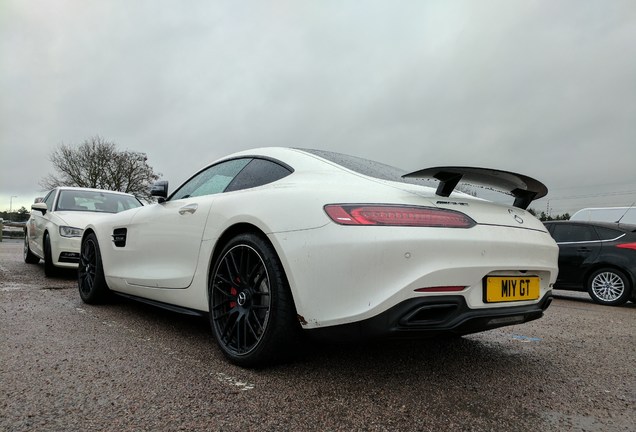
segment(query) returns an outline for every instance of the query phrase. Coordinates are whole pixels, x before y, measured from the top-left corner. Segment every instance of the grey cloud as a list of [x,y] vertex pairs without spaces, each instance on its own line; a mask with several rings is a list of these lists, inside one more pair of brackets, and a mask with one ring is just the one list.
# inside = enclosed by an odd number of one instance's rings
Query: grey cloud
[[[252,147],[275,145],[310,147],[350,153],[410,169],[443,164],[478,165],[518,171],[540,178],[553,190],[554,203],[564,211],[599,201],[598,196],[586,200],[557,200],[562,196],[584,195],[595,185],[613,184],[636,191],[633,173],[636,106],[636,11],[631,1],[510,2],[506,1],[355,2],[168,2],[87,2],[76,0],[31,4],[9,0],[0,16],[0,82],[4,93],[0,103],[0,143],[5,154],[0,184],[0,208],[6,195],[37,190],[37,182],[50,168],[46,156],[58,143],[78,143],[96,133],[118,143],[120,147],[147,153],[153,166],[173,182],[179,182],[207,162],[234,151]],[[615,205],[636,199],[636,194],[614,197]]]

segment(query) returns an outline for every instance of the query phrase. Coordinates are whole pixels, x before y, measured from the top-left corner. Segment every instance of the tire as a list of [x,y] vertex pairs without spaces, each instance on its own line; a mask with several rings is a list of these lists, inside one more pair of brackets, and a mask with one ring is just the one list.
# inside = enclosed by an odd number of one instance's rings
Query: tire
[[92,233],[82,240],[80,255],[80,261],[78,269],[78,285],[80,297],[84,303],[91,304],[99,304],[107,302],[111,296],[111,292],[108,287],[104,275],[101,254],[97,239],[95,235]]
[[24,259],[25,263],[30,264],[35,264],[39,263],[40,259],[30,251],[30,249],[28,241],[28,236],[26,232],[25,231],[24,249],[23,253],[24,255]]
[[587,284],[588,292],[594,302],[604,305],[608,305],[615,306],[624,304],[629,300],[631,291],[631,284],[625,273],[619,270],[611,268],[602,268],[592,273],[588,279]]
[[46,277],[54,277],[58,274],[58,270],[53,264],[51,248],[50,237],[47,232],[44,237],[44,271]]
[[233,363],[243,367],[261,367],[287,358],[299,334],[299,326],[293,300],[285,274],[279,259],[270,243],[262,237],[254,234],[241,234],[230,240],[224,247],[214,265],[208,288],[211,327],[219,347],[225,356]]

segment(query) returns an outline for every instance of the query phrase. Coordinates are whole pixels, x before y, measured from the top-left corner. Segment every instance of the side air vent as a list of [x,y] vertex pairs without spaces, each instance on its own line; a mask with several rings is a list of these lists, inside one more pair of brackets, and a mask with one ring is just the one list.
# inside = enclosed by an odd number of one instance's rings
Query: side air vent
[[113,242],[116,247],[126,247],[127,229],[125,228],[118,228],[113,231],[112,239],[113,237]]

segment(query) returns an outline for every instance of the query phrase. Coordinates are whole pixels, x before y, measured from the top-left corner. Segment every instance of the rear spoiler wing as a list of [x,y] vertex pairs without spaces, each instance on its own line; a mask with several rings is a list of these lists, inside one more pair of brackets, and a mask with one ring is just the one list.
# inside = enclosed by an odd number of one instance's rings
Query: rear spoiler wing
[[541,198],[547,195],[548,191],[547,187],[537,180],[527,176],[511,172],[492,169],[472,167],[435,167],[422,169],[402,176],[404,178],[434,178],[440,182],[436,191],[437,196],[447,197],[452,193],[460,181],[493,187],[504,192],[510,193],[515,197],[514,206],[525,210],[533,200]]

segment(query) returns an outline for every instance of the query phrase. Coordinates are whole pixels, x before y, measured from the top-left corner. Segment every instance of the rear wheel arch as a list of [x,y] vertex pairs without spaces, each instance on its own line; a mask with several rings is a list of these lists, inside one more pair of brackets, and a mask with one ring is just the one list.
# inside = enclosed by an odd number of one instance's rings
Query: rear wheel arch
[[39,263],[40,259],[40,258],[31,251],[29,243],[29,238],[27,233],[27,229],[25,227],[25,233],[23,251],[23,257],[25,262],[29,264],[35,264]]
[[[278,258],[281,262],[285,275],[286,281],[291,291],[292,299],[294,302],[294,306],[296,308],[294,292],[294,287],[291,286],[289,279],[285,261],[281,258],[281,254],[276,246],[260,228],[255,225],[248,223],[239,223],[228,227],[221,235],[214,246],[208,265],[207,285],[213,276],[214,265],[219,258],[221,253],[230,240],[241,234],[253,234],[259,236],[269,244],[276,253]],[[206,301],[210,301],[208,297]]]
[[609,269],[616,270],[623,273],[627,278],[631,288],[636,287],[636,281],[631,273],[624,268],[618,265],[612,263],[603,262],[599,263],[596,263],[587,270],[584,275],[583,281],[583,285],[587,288],[587,284],[591,276],[597,271],[601,269]]
[[[275,360],[285,358],[289,353],[286,343],[292,346],[300,327],[296,319],[296,309],[293,294],[290,289],[285,270],[279,255],[271,241],[261,230],[251,224],[238,224],[226,230],[218,240],[211,258],[207,287],[207,294],[210,313],[210,321],[215,338],[227,357],[234,363],[247,367],[258,367]],[[213,288],[220,280],[224,286],[231,278],[219,275],[226,272],[221,270],[222,263],[227,261],[229,254],[241,249],[252,251],[247,253],[252,255],[252,265],[266,269],[267,277],[263,280],[267,281],[267,311],[268,319],[263,318],[261,332],[248,352],[243,353],[233,352],[233,341],[227,340],[221,334],[229,336],[221,327],[226,326],[230,320],[225,313],[219,313],[219,308],[226,301],[221,298],[228,295],[212,294]],[[231,290],[241,291],[245,288],[238,285],[250,278],[236,278],[237,287]],[[229,308],[237,308],[231,302]],[[238,296],[236,301],[241,304]],[[231,295],[238,295],[236,291]]]
[[254,225],[247,223],[241,223],[230,226],[222,233],[215,245],[210,259],[208,275],[208,281],[212,274],[214,264],[219,257],[226,244],[233,238],[241,234],[246,234],[250,233],[267,238],[264,232]]

